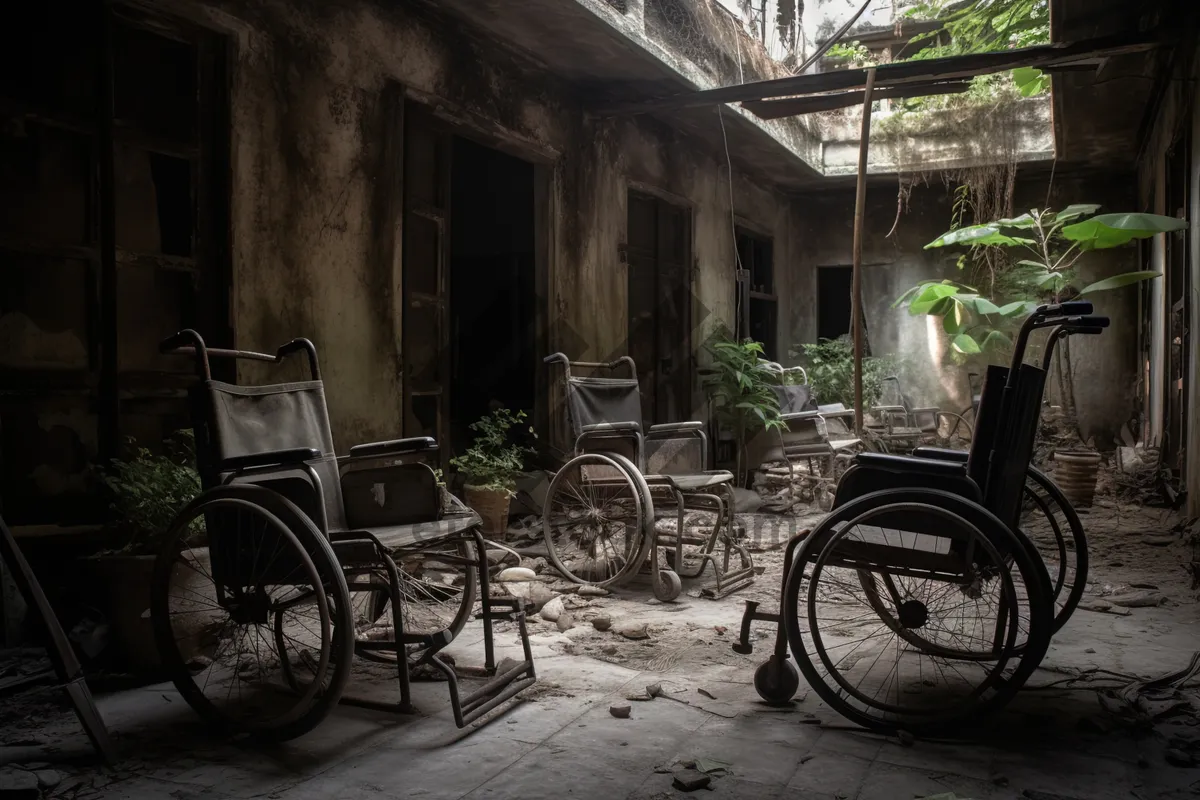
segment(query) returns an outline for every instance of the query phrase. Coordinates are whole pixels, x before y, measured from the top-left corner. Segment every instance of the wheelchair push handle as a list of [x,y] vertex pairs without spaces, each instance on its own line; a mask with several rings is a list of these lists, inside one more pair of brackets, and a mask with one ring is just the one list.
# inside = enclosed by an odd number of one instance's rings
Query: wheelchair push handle
[[1093,313],[1093,304],[1089,301],[1081,300],[1063,302],[1059,304],[1045,305],[1040,307],[1034,312],[1036,316],[1048,317],[1089,315]]
[[564,354],[559,351],[543,358],[543,363],[548,365],[553,364],[560,364],[564,369],[567,378],[571,377],[570,370],[574,368],[614,371],[623,366],[629,371],[630,377],[636,376],[636,366],[630,357],[624,356],[610,362],[594,362],[572,361]]
[[159,346],[160,353],[167,355],[188,355],[195,359],[197,376],[202,380],[211,380],[210,357],[227,358],[237,360],[254,360],[272,363],[279,363],[290,354],[303,350],[307,351],[312,380],[321,380],[315,347],[309,339],[295,339],[279,348],[274,355],[248,351],[207,347],[201,335],[193,329],[185,329],[164,339]]

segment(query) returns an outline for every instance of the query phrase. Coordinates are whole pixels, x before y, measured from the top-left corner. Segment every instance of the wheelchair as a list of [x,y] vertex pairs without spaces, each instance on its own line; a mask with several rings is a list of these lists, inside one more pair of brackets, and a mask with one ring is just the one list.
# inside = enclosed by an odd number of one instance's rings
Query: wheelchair
[[[339,702],[398,713],[414,713],[410,673],[419,666],[446,679],[456,726],[464,727],[536,683],[525,618],[528,611],[519,601],[491,598],[481,519],[443,489],[426,460],[438,450],[433,438],[419,437],[355,446],[344,459],[335,455],[316,349],[310,341],[298,338],[271,354],[208,348],[199,333],[186,329],[161,342],[161,352],[192,357],[198,381],[188,391],[202,491],[173,521],[153,571],[151,618],[159,655],[181,695],[201,717],[223,733],[274,742],[290,740],[313,730]],[[236,385],[212,380],[210,358],[279,364],[293,355],[306,356],[309,379],[268,385]],[[354,656],[395,667],[398,703],[345,696]],[[484,666],[473,670],[455,664],[443,651],[457,636],[476,607],[477,593],[484,638]],[[515,621],[524,658],[495,664],[493,621]],[[460,689],[459,673],[485,679],[467,694]]]
[[[1069,587],[1051,577],[1042,554],[1019,524],[1032,496],[1071,509],[1050,480],[1030,466],[1045,380],[1054,343],[1068,335],[1101,333],[1110,320],[1094,315],[1088,301],[1039,307],[1022,325],[1010,367],[988,367],[970,453],[919,447],[912,456],[860,453],[838,483],[832,511],[812,530],[800,533],[787,544],[779,613],[763,613],[748,601],[734,652],[752,654],[751,627],[756,620],[776,623],[773,655],[754,672],[754,687],[768,704],[790,703],[802,675],[820,698],[853,723],[882,732],[941,735],[1006,705],[1039,666],[1054,634],[1068,619],[1085,581]],[[1023,363],[1032,332],[1053,328],[1040,366]],[[1075,546],[1086,574],[1086,546],[1081,530]],[[1070,511],[1071,527],[1079,519]]]
[[[734,538],[733,475],[726,471],[707,471],[707,440],[702,421],[651,425],[643,434],[640,391],[635,362],[627,356],[612,362],[573,362],[560,352],[544,358],[546,364],[561,367],[555,386],[573,443],[572,453],[550,482],[543,512],[543,530],[550,563],[565,579],[602,588],[624,584],[648,563],[654,596],[665,603],[676,599],[682,591],[682,578],[698,578],[711,564],[716,582],[701,589],[703,596],[718,599],[753,583],[755,570],[748,550]],[[714,526],[704,535],[687,530],[686,512],[698,510],[714,513]],[[656,524],[655,502],[675,508],[675,531],[659,533]]]

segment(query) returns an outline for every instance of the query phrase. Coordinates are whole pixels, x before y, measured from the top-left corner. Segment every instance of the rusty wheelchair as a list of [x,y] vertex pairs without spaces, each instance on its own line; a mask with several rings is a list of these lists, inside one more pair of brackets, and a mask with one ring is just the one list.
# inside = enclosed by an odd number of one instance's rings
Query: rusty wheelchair
[[[989,366],[970,453],[919,447],[909,456],[861,452],[839,481],[832,511],[812,530],[799,533],[787,544],[779,612],[765,613],[748,601],[735,652],[751,654],[753,621],[775,622],[774,653],[753,675],[760,697],[772,704],[790,703],[802,677],[831,708],[858,725],[886,732],[936,733],[967,723],[1007,703],[1035,671],[1046,654],[1053,633],[1068,620],[1085,579],[1068,588],[1049,574],[1048,556],[1021,526],[1032,495],[1062,506],[1076,524],[1078,518],[1050,480],[1030,466],[1046,375],[1055,341],[1072,334],[1100,334],[1110,321],[1092,314],[1092,304],[1082,301],[1038,308],[1021,326],[1010,367]],[[1040,365],[1024,363],[1030,337],[1037,329],[1051,329]],[[1065,554],[1086,572],[1086,547],[1081,528],[1069,533],[1077,553]]]
[[[654,596],[665,603],[677,598],[682,590],[682,578],[698,578],[711,565],[716,582],[700,590],[707,597],[721,597],[746,586],[754,580],[754,566],[748,550],[735,539],[732,473],[707,470],[707,438],[702,421],[658,424],[643,429],[641,397],[635,362],[627,356],[612,362],[573,362],[560,352],[544,358],[545,363],[558,368],[557,396],[572,442],[572,452],[550,482],[543,512],[544,538],[550,561],[559,574],[576,583],[604,587],[621,585],[648,565]],[[711,512],[714,521],[707,532],[688,528],[686,515],[690,511]],[[675,510],[674,530],[658,530],[655,503]]]
[[[341,459],[335,453],[316,350],[308,339],[295,339],[272,354],[206,347],[199,333],[185,329],[161,343],[161,352],[193,358],[197,379],[189,394],[202,492],[180,512],[167,534],[153,574],[151,620],[160,657],[178,691],[202,718],[224,733],[281,742],[310,732],[339,702],[402,713],[414,713],[410,672],[419,666],[445,679],[455,722],[460,729],[532,685],[536,679],[521,601],[490,598],[486,554],[479,517],[448,494],[426,462],[438,449],[433,439],[422,437],[358,445]],[[294,355],[307,362],[305,379],[262,385],[236,385],[212,379],[211,358],[279,364]],[[381,663],[398,684],[398,702],[345,696],[354,657]],[[446,649],[477,608],[484,637],[484,665],[474,670],[454,665]],[[492,624],[499,620],[515,621],[522,653],[496,666]],[[470,694],[460,691],[459,675],[482,679]]]

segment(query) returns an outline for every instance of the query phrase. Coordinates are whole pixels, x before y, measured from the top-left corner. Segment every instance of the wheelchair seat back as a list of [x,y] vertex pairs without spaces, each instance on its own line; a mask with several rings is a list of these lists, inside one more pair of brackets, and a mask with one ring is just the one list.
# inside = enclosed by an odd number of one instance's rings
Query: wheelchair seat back
[[816,411],[817,405],[810,386],[803,384],[791,384],[789,385],[772,385],[771,388],[780,406],[780,413],[785,415],[789,414]]
[[588,433],[588,450],[617,452],[640,465],[643,459],[641,440],[641,421],[642,407],[639,383],[636,378],[586,377],[571,376],[566,379],[566,410],[572,440],[578,444],[588,426],[604,424],[631,426],[623,431],[614,431],[611,435],[603,433]]
[[1015,384],[1004,401],[1005,412],[996,429],[984,489],[984,505],[1012,529],[1019,527],[1023,495],[1036,437],[1046,376],[1045,370],[1023,363],[1019,368]]

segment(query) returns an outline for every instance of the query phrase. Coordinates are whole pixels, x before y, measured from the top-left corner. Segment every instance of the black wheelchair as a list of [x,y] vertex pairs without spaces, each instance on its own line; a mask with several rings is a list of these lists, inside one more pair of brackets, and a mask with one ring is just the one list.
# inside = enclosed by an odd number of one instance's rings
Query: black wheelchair
[[[1055,343],[1067,335],[1101,333],[1110,320],[1092,315],[1092,304],[1082,301],[1038,308],[1022,325],[1010,367],[989,366],[970,453],[919,447],[911,456],[861,453],[839,481],[832,511],[814,529],[800,533],[787,544],[779,613],[764,613],[748,601],[735,651],[750,654],[753,621],[776,623],[774,654],[754,673],[755,690],[770,704],[788,703],[799,687],[800,673],[823,700],[852,722],[884,732],[942,733],[1007,704],[1042,662],[1054,632],[1068,620],[1086,580],[1086,546],[1078,518],[1049,478],[1030,467],[1046,376]],[[1049,503],[1068,511],[1071,546],[1078,553],[1067,553],[1067,534],[1052,525],[1059,544],[1043,553],[1021,526],[1022,511],[1032,506],[1053,521]],[[1023,363],[1032,332],[1052,328],[1040,366]],[[1068,588],[1061,565],[1073,561],[1077,577]],[[1056,552],[1061,566],[1053,579],[1046,566]]]
[[[346,458],[336,457],[315,346],[298,338],[270,354],[208,348],[197,332],[186,329],[162,342],[161,351],[194,358],[198,380],[189,394],[203,492],[180,513],[168,533],[153,576],[151,617],[160,657],[182,696],[205,720],[226,733],[273,741],[289,740],[312,730],[340,702],[403,713],[413,713],[411,670],[421,666],[446,680],[455,722],[461,729],[535,683],[536,678],[525,622],[526,609],[519,601],[490,598],[486,550],[478,516],[447,493],[426,461],[438,450],[433,438],[411,438],[355,446]],[[236,385],[212,380],[210,357],[279,364],[295,353],[307,358],[308,380],[263,385]],[[354,656],[396,667],[398,703],[344,696]],[[462,630],[477,605],[484,636],[484,666],[473,670],[455,664],[443,651]],[[497,620],[515,621],[523,657],[496,665],[492,625]],[[483,679],[469,695],[460,691],[459,675]]]

